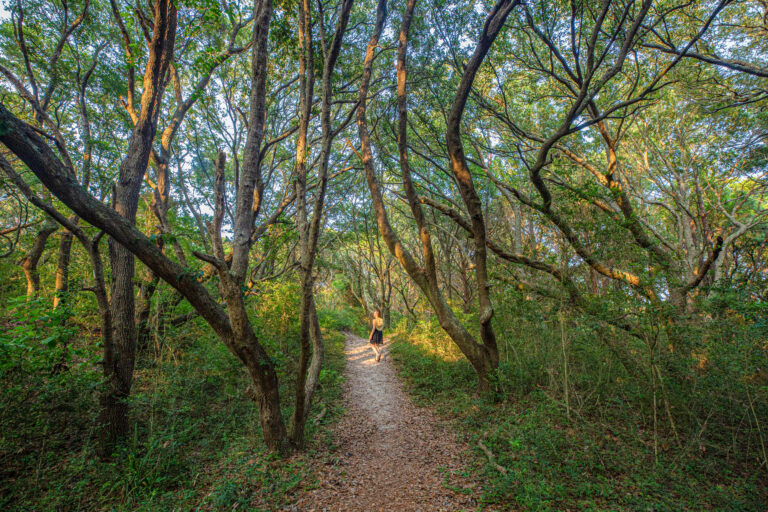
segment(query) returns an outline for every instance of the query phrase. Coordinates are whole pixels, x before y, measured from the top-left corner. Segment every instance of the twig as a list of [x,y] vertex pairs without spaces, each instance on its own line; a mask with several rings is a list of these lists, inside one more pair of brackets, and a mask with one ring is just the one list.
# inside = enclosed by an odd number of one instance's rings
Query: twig
[[768,470],[768,456],[766,452],[766,448],[759,420],[754,408],[753,400],[749,391],[749,386],[748,384],[745,386],[747,394],[751,411],[753,415],[757,429],[761,447],[762,451],[763,459],[761,465],[765,464]]
[[494,462],[494,455],[490,449],[480,440],[478,442],[478,447],[484,452],[488,459],[490,465],[503,474],[506,475],[508,471],[506,468]]
[[319,423],[326,414],[327,412],[327,408],[324,404],[322,409],[314,419],[315,424],[316,423]]

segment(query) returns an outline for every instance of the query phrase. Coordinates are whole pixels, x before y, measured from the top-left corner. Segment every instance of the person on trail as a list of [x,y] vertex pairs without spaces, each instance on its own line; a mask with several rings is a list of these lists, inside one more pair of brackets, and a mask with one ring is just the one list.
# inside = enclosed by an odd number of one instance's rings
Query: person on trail
[[376,355],[375,361],[378,362],[381,360],[382,351],[381,346],[383,342],[383,332],[382,332],[384,321],[378,309],[374,313],[372,324],[372,330],[369,336],[369,341]]

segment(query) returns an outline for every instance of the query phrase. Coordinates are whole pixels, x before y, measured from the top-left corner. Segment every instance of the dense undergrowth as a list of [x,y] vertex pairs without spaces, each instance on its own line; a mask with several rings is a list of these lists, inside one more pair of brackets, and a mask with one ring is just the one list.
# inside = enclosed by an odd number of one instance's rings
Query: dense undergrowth
[[[482,482],[482,503],[511,510],[683,510],[762,511],[768,501],[768,468],[764,467],[762,447],[766,416],[766,386],[748,378],[756,373],[749,360],[760,369],[760,321],[732,321],[693,328],[687,333],[701,350],[677,365],[691,367],[678,382],[668,377],[673,355],[659,350],[657,374],[665,377],[664,388],[656,381],[655,414],[653,384],[631,377],[580,318],[568,317],[561,326],[558,316],[543,309],[518,310],[515,325],[499,323],[502,361],[497,375],[499,394],[493,399],[478,396],[475,372],[433,321],[399,322],[391,347],[394,362],[419,403],[437,408],[467,441],[475,455],[470,472]],[[506,469],[506,475],[490,462],[478,442],[490,449],[495,463]],[[568,361],[568,381],[564,380],[564,360]],[[510,301],[500,308],[502,312],[518,303]]]
[[[289,501],[298,483],[313,478],[307,464],[317,447],[329,444],[330,426],[341,413],[340,394],[343,366],[343,337],[335,329],[345,327],[344,318],[333,323],[322,315],[326,346],[326,361],[307,434],[309,448],[300,455],[282,460],[264,451],[255,404],[247,395],[249,380],[241,364],[198,319],[152,340],[139,356],[131,401],[133,432],[127,444],[119,448],[111,462],[102,462],[96,456],[100,349],[97,335],[89,335],[90,317],[54,318],[42,314],[50,308],[17,300],[5,311],[0,400],[0,510],[6,511],[79,510],[154,511],[179,510],[272,510]],[[296,288],[286,284],[266,287],[252,303],[253,320],[270,352],[279,363],[284,413],[288,416],[294,383],[291,377],[297,346]]]
[[[434,320],[415,320],[394,313],[392,357],[410,392],[423,404],[434,406],[449,419],[475,453],[467,465],[468,476],[480,482],[482,506],[514,510],[689,510],[762,511],[768,501],[768,473],[764,463],[768,392],[764,376],[766,316],[760,304],[725,296],[707,305],[711,314],[698,324],[678,319],[673,328],[658,329],[655,340],[612,338],[585,317],[511,294],[498,302],[496,325],[501,350],[495,397],[479,396],[475,373]],[[308,450],[283,461],[264,451],[254,404],[248,397],[249,380],[240,364],[198,319],[154,335],[140,353],[131,401],[133,433],[109,463],[96,456],[101,349],[91,302],[73,300],[71,309],[51,310],[47,299],[7,301],[0,344],[0,511],[60,510],[275,510],[291,502],[299,485],[311,485],[310,459],[321,457],[333,443],[329,427],[342,413],[343,330],[367,337],[368,324],[359,311],[329,292],[318,294],[319,315],[328,348],[313,418],[322,413],[322,420],[308,422]],[[290,411],[297,346],[296,285],[266,282],[250,300],[253,324],[278,365],[285,415]],[[614,341],[620,344],[640,375],[633,375],[621,362]],[[479,447],[480,440],[493,452],[495,467]],[[473,328],[474,316],[468,312],[459,318]]]

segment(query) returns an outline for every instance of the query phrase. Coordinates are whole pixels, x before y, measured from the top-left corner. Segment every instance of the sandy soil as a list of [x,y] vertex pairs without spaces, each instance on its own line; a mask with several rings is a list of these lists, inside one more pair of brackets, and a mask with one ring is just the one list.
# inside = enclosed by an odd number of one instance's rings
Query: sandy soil
[[477,503],[471,492],[458,493],[448,487],[465,489],[472,487],[471,483],[457,475],[462,469],[461,459],[466,450],[431,411],[415,406],[406,395],[391,365],[385,345],[385,354],[381,362],[376,363],[368,341],[349,334],[346,341],[347,377],[345,396],[346,414],[335,429],[338,447],[318,469],[320,482],[319,487],[303,491],[289,511],[415,511],[452,511],[477,509]]

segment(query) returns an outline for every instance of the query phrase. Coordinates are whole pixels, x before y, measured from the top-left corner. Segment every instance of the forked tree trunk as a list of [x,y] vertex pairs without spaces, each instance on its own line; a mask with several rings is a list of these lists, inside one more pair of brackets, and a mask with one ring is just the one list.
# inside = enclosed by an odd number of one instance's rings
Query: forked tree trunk
[[[494,312],[490,297],[487,270],[487,244],[486,229],[481,199],[476,191],[463,149],[460,126],[467,100],[477,72],[510,13],[521,0],[499,0],[487,18],[474,52],[466,66],[448,117],[446,135],[446,144],[450,159],[450,167],[471,220],[472,234],[474,250],[475,280],[477,291],[479,309],[480,331],[482,345],[478,351],[481,355],[480,368],[473,363],[475,367],[487,377],[498,365],[499,356],[495,333],[492,324],[492,319]],[[485,386],[491,383],[486,379]]]
[[[110,308],[112,324],[113,359],[105,361],[104,370],[106,388],[102,397],[102,453],[109,453],[117,440],[124,438],[129,431],[127,399],[131,391],[136,345],[135,307],[133,283],[135,268],[134,253],[110,237],[109,250],[112,279],[110,285]],[[177,9],[174,0],[160,0],[155,5],[154,28],[149,46],[150,52],[143,82],[144,88],[141,99],[141,109],[130,140],[126,156],[120,166],[120,171],[115,193],[114,209],[132,225],[135,223],[141,186],[148,163],[152,142],[155,136],[162,95],[174,47],[176,28]]]
[[299,113],[298,134],[296,150],[296,207],[297,227],[299,235],[301,290],[299,315],[300,319],[299,344],[300,350],[295,391],[295,402],[289,430],[292,441],[298,446],[302,446],[305,419],[306,379],[311,354],[310,341],[310,312],[313,298],[312,257],[310,246],[307,204],[307,168],[308,142],[307,138],[311,112],[311,107],[314,97],[314,78],[311,4],[309,0],[299,0],[298,5],[299,75]]
[[[290,437],[295,447],[303,446],[306,419],[317,384],[324,356],[324,348],[315,305],[313,272],[323,214],[324,202],[326,192],[331,145],[335,136],[331,124],[332,76],[340,52],[342,40],[346,29],[353,0],[343,0],[330,50],[326,52],[323,65],[321,122],[322,136],[321,156],[312,219],[308,220],[307,197],[307,134],[314,89],[312,26],[311,14],[312,4],[307,0],[301,0],[299,8],[300,72],[300,111],[299,134],[297,146],[297,174],[296,187],[297,221],[300,237],[302,288],[300,306],[300,358],[295,393],[295,404],[290,426]],[[322,14],[319,20],[321,37],[326,40]]]

